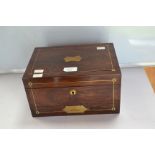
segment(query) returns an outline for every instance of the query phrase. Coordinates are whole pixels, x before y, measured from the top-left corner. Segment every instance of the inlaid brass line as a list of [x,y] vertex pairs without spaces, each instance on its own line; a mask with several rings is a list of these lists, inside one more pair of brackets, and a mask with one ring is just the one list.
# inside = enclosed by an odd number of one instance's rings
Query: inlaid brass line
[[112,67],[112,71],[116,71],[115,70],[112,60],[111,54],[109,48],[109,46],[107,46],[108,50],[108,52],[111,64]]
[[94,110],[91,111],[104,111],[102,110],[107,111],[105,110],[111,111],[113,109],[111,108],[104,109],[106,108],[102,109],[98,109]]
[[31,92],[33,100],[34,106],[35,106],[36,114],[37,114],[41,113],[38,111],[37,105],[35,101],[34,93],[33,92],[31,88]]
[[118,81],[114,78],[110,81],[112,81],[112,108],[110,109],[106,109],[94,110],[97,111],[108,110],[112,111],[110,110],[115,111],[116,110],[115,105],[115,82]]
[[[108,53],[110,60],[111,65],[112,67],[112,71],[115,71],[114,64],[113,66],[112,58],[110,53],[109,46],[105,45],[108,49]],[[31,72],[33,75],[33,72],[34,66],[37,60],[39,53],[38,51],[35,58],[35,59],[32,66]]]
[[[115,111],[116,110],[115,107],[115,82],[118,80],[114,78],[111,80],[95,80],[98,81],[108,81],[112,82],[112,108],[111,109],[107,108],[109,109],[105,109],[93,110],[96,111],[108,110],[112,111],[110,110]],[[33,102],[35,106],[36,112],[36,114],[43,113],[52,113],[50,112],[42,112],[38,111],[38,110],[35,100],[34,94],[31,88],[31,93],[33,98]],[[57,112],[64,112],[62,111],[53,111],[54,113]],[[43,84],[42,82],[41,84]]]
[[115,85],[116,79],[112,79],[113,87],[112,85],[113,89],[112,91],[113,101],[113,105],[112,110],[115,111]]
[[[77,81],[80,83],[84,83],[82,82],[86,83],[97,82],[112,82],[112,80],[93,80],[91,81]],[[50,82],[46,83],[33,83],[33,85],[38,84],[49,84]],[[78,83],[76,82],[68,82],[73,84],[74,83]]]

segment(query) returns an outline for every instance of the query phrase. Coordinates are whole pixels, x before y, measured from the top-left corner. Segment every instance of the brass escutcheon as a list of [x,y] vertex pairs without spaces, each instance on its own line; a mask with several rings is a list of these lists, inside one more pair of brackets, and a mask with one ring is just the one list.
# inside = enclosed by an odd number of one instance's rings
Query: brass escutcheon
[[69,95],[76,95],[77,93],[77,91],[73,89],[72,90],[71,89],[69,93],[71,94]]

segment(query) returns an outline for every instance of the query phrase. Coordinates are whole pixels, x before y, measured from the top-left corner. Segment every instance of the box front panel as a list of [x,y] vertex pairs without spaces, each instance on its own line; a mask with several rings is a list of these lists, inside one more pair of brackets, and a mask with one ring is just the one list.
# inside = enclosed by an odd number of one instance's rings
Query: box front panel
[[119,111],[120,95],[120,85],[115,85],[115,83],[111,81],[111,84],[103,84],[96,86],[75,87],[59,88],[51,88],[31,89],[27,89],[28,95],[30,98],[29,100],[31,109],[33,116],[37,116],[56,115],[63,115],[80,114],[111,113],[118,113]]

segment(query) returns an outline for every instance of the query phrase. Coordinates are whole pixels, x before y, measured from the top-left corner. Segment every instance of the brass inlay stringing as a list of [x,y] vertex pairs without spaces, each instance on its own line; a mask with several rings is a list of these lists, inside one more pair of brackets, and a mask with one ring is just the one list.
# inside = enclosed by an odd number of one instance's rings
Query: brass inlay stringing
[[[94,80],[90,81],[77,81],[81,83],[86,83],[99,82],[112,82],[112,80]],[[45,83],[41,83],[37,82],[38,83],[33,83],[34,87],[35,85],[36,84],[45,84]],[[75,82],[68,82],[71,84],[77,83]],[[48,83],[46,83],[46,84],[50,84]]]
[[69,94],[70,92],[70,95],[76,95],[77,93],[78,92],[74,89],[70,90]]
[[116,71],[113,64],[112,59],[109,48],[109,46],[107,46],[108,50],[108,52],[111,64],[112,68],[111,70],[114,71]]
[[65,106],[63,110],[64,112],[69,113],[83,113],[88,110],[85,106],[81,105],[76,105],[74,106]]
[[115,96],[115,85],[116,79],[114,77],[112,80],[113,85],[112,88],[113,86],[112,90],[113,88],[112,92],[113,100],[112,111],[115,111],[115,102],[114,104]]
[[115,111],[116,110],[115,105],[115,82],[117,82],[117,80],[118,79],[114,78],[110,81],[112,82],[112,108],[109,108],[105,109],[107,108],[94,110],[97,111],[109,110],[112,111],[110,110]]
[[37,114],[41,113],[38,111],[37,105],[35,101],[34,92],[33,94],[33,89],[30,89],[32,95],[33,101],[35,108],[36,114]]
[[[68,56],[64,58],[65,63],[66,62],[75,61],[81,61],[82,58],[80,56],[76,56],[72,57]],[[108,53],[110,60],[112,68],[111,70],[114,71],[116,71],[113,64],[111,55],[109,50],[109,46],[104,46],[107,47],[108,51]],[[39,52],[37,52],[36,57],[34,59],[33,65],[32,63],[31,73],[33,73],[34,67],[35,64],[38,58]]]
[[[35,108],[36,114],[37,114],[41,113],[39,112],[36,104],[34,95],[33,90],[34,89],[30,89],[30,90],[32,97]],[[28,82],[29,87],[32,88],[32,82],[30,82],[32,81]]]
[[[65,106],[63,110],[64,112],[71,113],[83,113],[87,110],[88,112],[89,108],[88,110],[85,106],[81,105],[77,105],[79,106]],[[106,109],[94,110],[97,111],[108,110],[112,111],[110,110],[114,111],[116,110],[115,105],[115,82],[117,82],[117,80],[118,79],[114,78],[110,80],[95,80],[98,81],[112,82],[112,108],[110,109]],[[36,104],[34,95],[32,90],[34,89],[30,89],[33,99],[33,102],[35,106],[36,112],[36,114],[43,113],[47,113],[47,112],[42,112],[38,111],[37,106]],[[74,94],[75,95],[77,93],[76,90],[72,89],[74,90],[69,91],[71,92],[69,93],[74,92],[72,95]],[[29,86],[31,85],[32,87],[32,83],[30,81],[29,84],[30,84]],[[63,111],[59,111],[57,112],[61,112]],[[49,113],[51,112],[48,112],[48,114]],[[43,84],[42,82],[41,84]]]
[[67,62],[76,62],[81,61],[82,58],[80,56],[76,56],[70,57],[72,56],[68,56],[64,58],[64,61]]

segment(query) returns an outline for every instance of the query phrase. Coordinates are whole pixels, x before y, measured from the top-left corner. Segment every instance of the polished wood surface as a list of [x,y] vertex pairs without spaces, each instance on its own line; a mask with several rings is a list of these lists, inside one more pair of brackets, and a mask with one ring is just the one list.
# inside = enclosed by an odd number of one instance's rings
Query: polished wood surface
[[152,87],[155,93],[155,67],[146,67],[144,68],[148,78]]
[[[120,100],[121,78],[121,74],[113,44],[109,43],[100,43],[100,44],[68,46],[60,47],[55,47],[35,48],[34,52],[31,58],[23,77],[23,81],[27,95],[31,111],[33,116],[41,116],[64,115],[90,114],[111,113],[119,113],[120,109]],[[81,113],[80,111],[75,113],[75,111],[67,113],[64,109],[68,109],[74,107],[78,106],[78,108],[83,106],[86,110]],[[34,70],[38,69],[42,69],[44,70],[42,78],[33,78]],[[65,67],[73,67],[78,66],[78,72],[64,72],[63,69]],[[97,47],[105,47],[105,50],[97,50]],[[77,93],[72,95],[69,91],[73,90]]]
[[[28,65],[25,73],[23,77],[23,79],[32,78],[33,72],[36,69],[44,69],[44,78],[64,77],[75,76],[102,75],[106,74],[106,75],[110,74],[120,74],[120,70],[115,52],[115,50],[112,43],[107,44],[99,43],[101,44],[82,45],[70,46],[50,47],[45,47],[35,48],[35,49]],[[81,61],[69,62],[65,62],[64,59],[65,58],[69,56],[79,56],[81,57]],[[63,69],[65,67],[78,67],[78,72],[64,72]],[[97,50],[98,45],[100,47],[104,46],[107,48],[104,50]],[[114,69],[113,73],[112,72]]]
[[[115,112],[119,112],[120,92],[120,86],[118,85],[117,84],[114,88],[114,97],[113,94],[113,85],[103,85],[97,86],[74,87],[62,88],[54,88],[32,89],[27,89],[29,96],[32,96],[32,100],[31,103],[33,103],[35,109],[35,103],[37,103],[37,109],[40,113],[41,114],[51,113],[52,116],[56,113],[65,114],[62,110],[66,105],[71,106],[82,105],[89,109],[89,110],[84,113],[88,113],[92,112],[96,113],[98,111],[112,111],[112,108],[115,107]],[[75,89],[76,93],[75,95],[70,95],[70,91]]]

